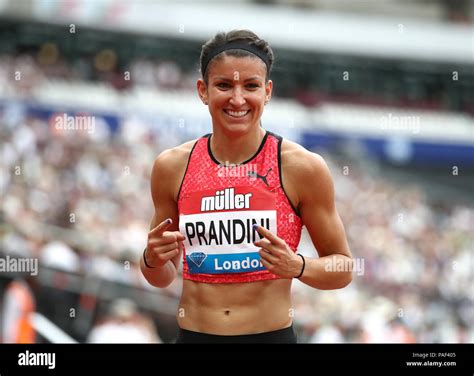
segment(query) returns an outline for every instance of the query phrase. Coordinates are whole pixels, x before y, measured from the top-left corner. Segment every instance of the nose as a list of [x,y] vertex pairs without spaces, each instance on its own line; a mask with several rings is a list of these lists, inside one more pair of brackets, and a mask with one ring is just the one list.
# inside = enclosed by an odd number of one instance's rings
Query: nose
[[229,102],[233,107],[238,108],[244,105],[245,103],[245,99],[242,92],[242,89],[238,87],[234,87],[232,91],[232,94],[231,98]]

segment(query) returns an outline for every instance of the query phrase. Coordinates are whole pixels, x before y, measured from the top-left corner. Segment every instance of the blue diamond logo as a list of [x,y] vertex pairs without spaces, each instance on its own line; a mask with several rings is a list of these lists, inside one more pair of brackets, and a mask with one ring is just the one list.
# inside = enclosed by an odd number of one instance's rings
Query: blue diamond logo
[[207,257],[207,256],[205,253],[201,252],[194,252],[190,254],[189,257],[193,263],[200,267],[204,261]]

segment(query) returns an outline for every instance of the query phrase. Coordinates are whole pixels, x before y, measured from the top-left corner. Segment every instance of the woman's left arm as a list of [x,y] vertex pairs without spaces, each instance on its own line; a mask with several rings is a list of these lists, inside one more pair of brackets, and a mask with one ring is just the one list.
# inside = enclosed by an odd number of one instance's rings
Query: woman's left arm
[[[295,187],[298,197],[298,206],[303,222],[307,229],[320,258],[305,258],[305,267],[304,272],[300,279],[303,283],[318,289],[338,289],[347,286],[352,280],[352,273],[353,261],[342,222],[336,208],[333,181],[326,163],[319,155],[301,149],[292,154],[293,164],[290,160],[291,170],[291,184]],[[258,225],[258,232],[266,238],[254,243],[261,248],[260,253],[263,265],[272,272],[286,278],[296,277],[304,264],[300,256],[294,254],[285,242],[274,234]]]
[[300,280],[306,284],[319,289],[336,289],[346,287],[352,280],[352,272],[353,262],[346,236],[344,227],[336,208],[335,201],[334,184],[328,167],[323,158],[314,153],[306,152],[304,166],[298,187],[302,187],[299,190],[300,203],[299,208],[303,222],[307,229],[320,258],[307,258],[305,271]]

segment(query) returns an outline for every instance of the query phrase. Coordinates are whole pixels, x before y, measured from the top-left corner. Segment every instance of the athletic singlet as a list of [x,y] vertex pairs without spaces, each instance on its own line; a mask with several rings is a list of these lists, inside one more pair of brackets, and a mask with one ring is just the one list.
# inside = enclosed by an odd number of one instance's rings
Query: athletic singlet
[[268,229],[284,240],[295,253],[301,237],[302,220],[288,199],[281,183],[281,137],[267,131],[256,154],[248,160],[238,165],[220,164],[213,156],[210,147],[210,133],[198,139],[192,149],[178,195],[179,227],[181,232],[185,237],[183,255],[183,278],[204,283],[235,283],[279,279],[280,277],[268,271],[260,262],[259,248],[252,243],[262,237],[252,228],[255,223]]

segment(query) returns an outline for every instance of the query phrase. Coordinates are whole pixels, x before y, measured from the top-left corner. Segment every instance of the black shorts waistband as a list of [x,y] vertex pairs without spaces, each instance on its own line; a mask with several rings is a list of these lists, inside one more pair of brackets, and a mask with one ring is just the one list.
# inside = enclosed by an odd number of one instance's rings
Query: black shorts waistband
[[205,343],[214,344],[222,344],[226,343],[231,344],[248,344],[253,343],[258,344],[281,343],[288,343],[295,344],[297,343],[297,339],[293,329],[293,324],[289,327],[273,331],[255,334],[241,335],[219,335],[209,334],[191,331],[184,329],[179,329],[178,337],[176,343],[191,344],[201,344]]

